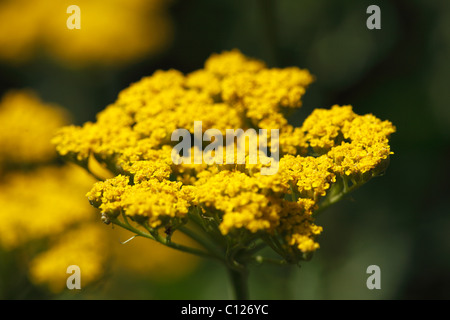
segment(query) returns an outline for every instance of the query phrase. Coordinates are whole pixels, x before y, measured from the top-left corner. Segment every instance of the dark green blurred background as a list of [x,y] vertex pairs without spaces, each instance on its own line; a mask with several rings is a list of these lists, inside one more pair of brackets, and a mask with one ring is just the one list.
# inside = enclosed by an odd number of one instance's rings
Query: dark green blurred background
[[[449,0],[433,1],[393,0],[385,1],[277,0],[181,0],[172,2],[171,13],[175,26],[175,37],[170,48],[156,57],[121,68],[95,68],[71,70],[43,58],[20,66],[0,65],[1,94],[12,88],[31,88],[36,90],[44,101],[59,103],[74,113],[76,124],[95,119],[95,114],[114,100],[121,89],[158,69],[174,68],[187,73],[200,68],[211,53],[237,48],[247,55],[261,59],[274,67],[296,66],[309,69],[316,77],[316,81],[307,92],[303,106],[291,120],[298,125],[315,107],[328,108],[335,104],[351,104],[357,114],[372,113],[383,120],[388,119],[396,125],[397,131],[392,137],[391,144],[394,154],[385,176],[373,180],[347,199],[329,209],[317,219],[324,229],[319,241],[321,246],[311,261],[302,264],[301,268],[255,267],[251,270],[251,297],[257,299],[450,299],[450,203],[449,199],[450,163],[450,6]],[[226,271],[218,265],[206,262],[190,278],[169,285],[133,283],[133,279],[121,279],[120,285],[129,293],[128,298],[185,299],[228,299]],[[381,290],[369,290],[366,286],[366,268],[373,264],[381,267]],[[381,8],[381,30],[368,30],[366,8],[374,3]],[[98,291],[86,297],[124,297],[110,292]]]

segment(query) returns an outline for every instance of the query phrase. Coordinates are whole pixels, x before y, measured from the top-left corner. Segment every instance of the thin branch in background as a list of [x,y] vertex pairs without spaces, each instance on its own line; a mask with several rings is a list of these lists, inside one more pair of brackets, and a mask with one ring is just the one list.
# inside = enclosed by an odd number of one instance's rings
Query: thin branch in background
[[280,59],[278,50],[279,46],[278,32],[276,14],[276,5],[274,0],[258,0],[259,5],[263,22],[263,31],[265,35],[269,50],[273,67],[278,67],[279,65]]

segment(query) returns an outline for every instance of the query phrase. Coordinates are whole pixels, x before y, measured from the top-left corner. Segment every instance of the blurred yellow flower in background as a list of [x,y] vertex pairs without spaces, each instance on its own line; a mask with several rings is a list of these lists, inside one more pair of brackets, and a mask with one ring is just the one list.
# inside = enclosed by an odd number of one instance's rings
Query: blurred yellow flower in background
[[108,257],[105,253],[107,246],[104,240],[106,234],[105,230],[92,223],[88,223],[61,234],[52,244],[49,249],[37,255],[32,261],[30,265],[30,273],[32,282],[38,284],[45,284],[53,293],[58,293],[66,289],[66,281],[68,277],[67,268],[72,265],[77,265],[81,271],[81,288],[90,283],[101,278],[104,271],[105,263]]
[[2,177],[0,185],[0,222],[0,245],[6,249],[11,249],[22,245],[26,245],[31,241],[54,236],[65,232],[68,227],[91,220],[93,212],[89,204],[85,205],[85,198],[82,192],[91,185],[94,179],[87,174],[81,169],[73,166],[45,166],[33,170],[9,172]]
[[[172,23],[168,13],[169,0],[111,0],[106,2],[98,0],[57,1],[45,0],[8,0],[0,2],[0,59],[18,64],[43,53],[69,66],[102,65],[121,65],[147,58],[159,53],[170,44],[172,37]],[[69,29],[66,23],[71,14],[66,12],[70,5],[77,5],[80,9],[80,29]]]
[[0,103],[0,170],[9,164],[21,164],[42,163],[53,159],[57,156],[54,148],[49,142],[53,135],[56,129],[69,123],[69,117],[67,112],[59,106],[41,102],[34,92],[28,91],[9,91],[3,97]]

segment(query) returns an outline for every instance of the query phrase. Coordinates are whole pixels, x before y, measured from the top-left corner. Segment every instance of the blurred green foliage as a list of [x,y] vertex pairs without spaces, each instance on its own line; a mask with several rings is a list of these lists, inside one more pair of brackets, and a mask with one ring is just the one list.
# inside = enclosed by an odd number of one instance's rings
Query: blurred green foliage
[[[388,119],[397,126],[397,132],[392,136],[391,145],[395,153],[385,176],[375,179],[347,199],[327,210],[317,220],[325,229],[319,240],[321,247],[310,261],[298,267],[254,266],[250,277],[252,298],[259,299],[450,299],[450,202],[448,182],[450,178],[450,17],[450,1],[392,0],[388,1],[262,0],[179,0],[172,3],[171,12],[175,25],[175,39],[167,51],[154,58],[122,68],[65,69],[52,61],[41,58],[22,66],[0,65],[0,84],[2,93],[9,89],[28,87],[35,89],[45,101],[57,102],[70,110],[78,124],[95,119],[95,114],[114,100],[121,89],[158,69],[174,68],[186,72],[201,68],[204,60],[213,52],[238,48],[245,54],[264,60],[271,66],[283,67],[293,65],[309,69],[317,79],[305,96],[303,107],[290,119],[297,124],[316,107],[327,108],[334,104],[352,104],[357,114],[373,113],[381,119]],[[108,284],[59,298],[208,299],[226,299],[230,297],[226,271],[212,262],[205,262],[194,275],[177,283],[163,284],[144,282],[140,279],[110,277]],[[366,7],[375,3],[381,8],[382,30],[366,29]],[[369,290],[366,286],[366,268],[373,263],[381,267],[381,290]]]

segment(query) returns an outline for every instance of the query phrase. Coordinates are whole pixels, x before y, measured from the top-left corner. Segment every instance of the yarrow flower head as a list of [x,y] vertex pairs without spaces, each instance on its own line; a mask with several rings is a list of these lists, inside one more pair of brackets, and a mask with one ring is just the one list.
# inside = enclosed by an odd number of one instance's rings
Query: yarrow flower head
[[[281,257],[280,263],[295,263],[308,258],[319,247],[318,238],[323,228],[315,224],[315,213],[322,210],[385,170],[391,154],[389,138],[396,128],[388,121],[383,121],[370,114],[361,116],[355,113],[351,106],[333,106],[329,109],[317,109],[297,127],[289,123],[285,113],[291,109],[301,107],[303,94],[315,78],[307,70],[294,67],[281,69],[268,67],[261,61],[247,57],[237,50],[212,55],[205,63],[204,68],[185,75],[176,70],[158,71],[123,90],[115,102],[98,114],[96,122],[62,128],[52,141],[61,155],[87,169],[94,161],[110,171],[111,177],[96,183],[87,196],[92,205],[98,209],[104,220],[123,227],[137,234],[185,251],[215,258],[223,262],[232,270],[240,273],[249,261],[264,262],[266,258],[258,254],[258,249],[268,246]],[[251,138],[245,148],[244,158],[239,160],[235,153],[236,148],[230,150],[218,141],[215,155],[232,161],[208,162],[199,150],[205,147],[205,140],[198,142],[195,122],[202,122],[201,133],[205,137],[208,130],[216,129],[224,135],[228,129],[256,130],[255,142],[267,141],[266,146],[274,148],[257,153],[257,162],[250,161]],[[170,138],[176,129],[185,129],[196,143],[179,157],[197,159],[197,161],[173,162],[172,152],[176,143]],[[180,246],[170,239],[174,231],[189,235],[202,245],[200,249]],[[279,154],[276,173],[268,175],[262,174],[260,170],[275,151]],[[264,138],[262,134],[271,135],[271,129],[279,130],[277,144]],[[238,141],[232,139],[231,144],[237,145]]]

